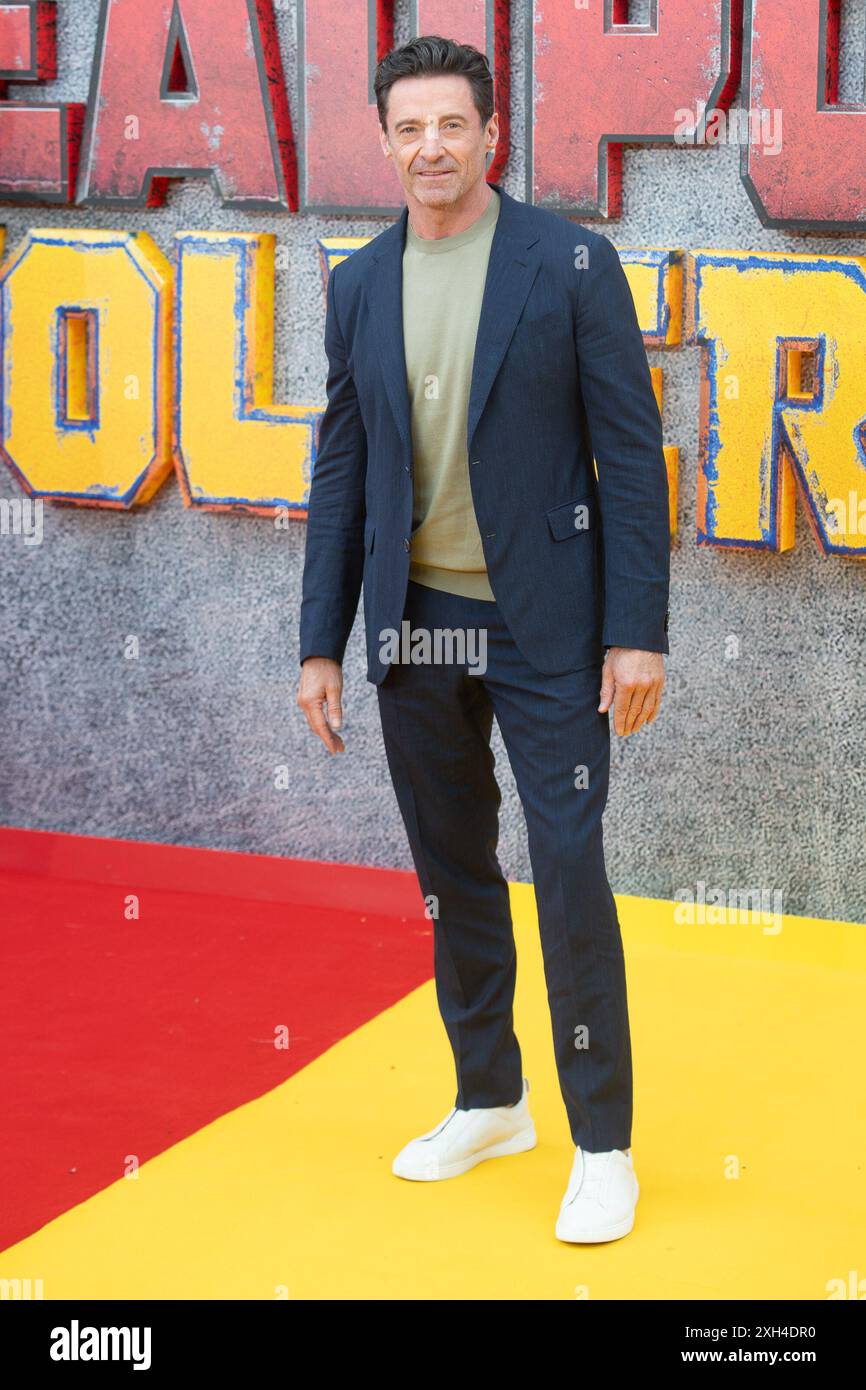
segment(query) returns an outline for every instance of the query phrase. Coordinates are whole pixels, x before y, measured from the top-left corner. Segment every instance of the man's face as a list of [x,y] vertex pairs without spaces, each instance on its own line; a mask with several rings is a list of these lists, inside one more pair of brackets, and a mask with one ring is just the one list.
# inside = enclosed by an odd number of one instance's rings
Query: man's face
[[383,152],[390,151],[407,198],[431,208],[445,208],[455,204],[486,174],[486,154],[498,137],[498,121],[495,112],[485,129],[474,104],[469,80],[462,75],[438,74],[427,76],[400,78],[388,93],[387,135],[379,128]]

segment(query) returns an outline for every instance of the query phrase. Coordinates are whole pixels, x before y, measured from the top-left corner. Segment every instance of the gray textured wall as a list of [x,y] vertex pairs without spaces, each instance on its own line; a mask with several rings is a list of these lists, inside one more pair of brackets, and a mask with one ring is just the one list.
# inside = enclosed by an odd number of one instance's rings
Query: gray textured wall
[[[23,826],[408,868],[412,867],[381,748],[375,691],[365,680],[360,613],[346,660],[347,755],[332,759],[308,732],[296,707],[297,627],[305,523],[278,533],[268,519],[188,512],[171,480],[149,505],[128,515],[46,505],[44,543],[26,547],[19,537],[0,537],[2,692],[0,822]],[[697,348],[649,355],[665,372],[665,438],[681,447],[679,534],[672,555],[671,641],[665,708],[651,729],[612,744],[612,786],[605,827],[609,869],[615,891],[667,898],[698,883],[781,891],[783,911],[866,922],[864,739],[866,650],[862,564],[820,556],[800,513],[796,549],[780,557],[699,551],[694,540],[699,368]],[[324,402],[323,296],[314,238],[335,231],[375,235],[383,221],[237,214],[222,211],[209,187],[174,185],[164,210],[129,214],[2,207],[8,250],[34,225],[145,227],[167,253],[175,229],[252,227],[272,230],[290,251],[290,268],[278,272],[277,399]],[[624,155],[624,219],[603,228],[615,243],[866,254],[866,237],[785,234],[762,229],[739,180],[736,148],[695,151],[634,148]],[[44,91],[66,101],[87,99],[98,0],[60,0],[60,79]],[[500,857],[509,878],[532,878],[521,811],[498,730],[493,733],[504,796]],[[512,154],[502,183],[522,198],[524,3],[513,5]],[[846,7],[845,94],[863,98],[863,0]],[[294,5],[277,6],[293,122],[298,112]],[[129,633],[141,639],[140,660],[125,661],[122,644]],[[283,763],[291,768],[290,788],[276,791],[273,771]],[[408,37],[406,4],[398,8],[398,42]],[[3,471],[0,496],[17,496],[16,483]],[[739,638],[739,659],[726,660],[726,638]]]

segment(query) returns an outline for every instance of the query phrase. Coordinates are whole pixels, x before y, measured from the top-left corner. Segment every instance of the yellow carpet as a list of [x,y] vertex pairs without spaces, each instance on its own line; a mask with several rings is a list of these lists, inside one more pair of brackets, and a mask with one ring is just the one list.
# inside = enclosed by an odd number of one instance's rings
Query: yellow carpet
[[210,1125],[0,1255],[0,1278],[42,1278],[45,1299],[671,1299],[826,1299],[833,1282],[866,1273],[866,1113],[862,1100],[862,1031],[866,928],[787,916],[779,934],[765,935],[760,925],[675,925],[670,902],[618,897],[626,953],[635,1073],[634,1160],[641,1188],[634,1231],[623,1240],[595,1247],[562,1245],[552,1229],[574,1156],[555,1072],[532,888],[511,886],[519,956],[516,1022],[540,1145],[528,1154],[488,1161],[460,1179],[414,1184],[391,1176],[390,1158],[409,1138],[432,1127],[453,1105],[456,1081],[432,981],[352,1034],[280,1087]]

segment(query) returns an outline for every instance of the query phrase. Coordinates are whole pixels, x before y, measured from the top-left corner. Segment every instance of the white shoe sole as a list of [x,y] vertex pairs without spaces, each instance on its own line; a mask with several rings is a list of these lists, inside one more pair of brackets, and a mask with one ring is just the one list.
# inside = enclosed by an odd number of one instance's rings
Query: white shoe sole
[[436,1181],[462,1175],[487,1159],[521,1153],[533,1149],[538,1143],[533,1123],[529,1128],[522,1130],[508,1139],[479,1150],[463,1159],[440,1165],[432,1158],[419,1168],[413,1162],[396,1157],[392,1164],[392,1172],[395,1176],[416,1181]]

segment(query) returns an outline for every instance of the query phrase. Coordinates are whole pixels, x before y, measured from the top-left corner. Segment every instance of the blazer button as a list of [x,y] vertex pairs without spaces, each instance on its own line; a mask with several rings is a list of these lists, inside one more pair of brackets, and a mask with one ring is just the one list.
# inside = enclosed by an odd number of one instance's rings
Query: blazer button
[[407,473],[411,473],[411,467],[408,465],[404,465],[404,468]]
[[405,551],[409,552],[411,548],[410,539],[405,537],[403,542]]

